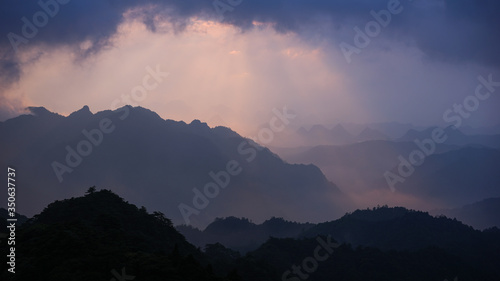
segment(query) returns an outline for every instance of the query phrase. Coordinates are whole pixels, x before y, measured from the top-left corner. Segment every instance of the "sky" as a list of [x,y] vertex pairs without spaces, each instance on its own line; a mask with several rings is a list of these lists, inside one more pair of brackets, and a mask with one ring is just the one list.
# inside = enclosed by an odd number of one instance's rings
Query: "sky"
[[[0,0],[0,121],[25,113],[28,106],[42,106],[66,116],[87,104],[93,112],[120,107],[127,104],[149,108],[164,118],[189,122],[197,118],[212,126],[221,125],[228,126],[245,135],[249,135],[272,117],[274,108],[286,107],[297,116],[294,125],[381,122],[399,122],[427,126],[445,123],[443,114],[475,93],[480,76],[500,82],[500,2],[495,0],[250,0],[119,0],[54,0],[28,1]],[[488,126],[500,123],[500,88],[487,99],[481,100],[465,123],[470,126]]]

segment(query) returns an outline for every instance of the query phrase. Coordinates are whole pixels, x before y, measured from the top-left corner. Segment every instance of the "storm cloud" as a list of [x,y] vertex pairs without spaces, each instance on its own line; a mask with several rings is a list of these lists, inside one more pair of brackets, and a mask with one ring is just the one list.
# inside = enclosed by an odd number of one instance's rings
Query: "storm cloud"
[[[44,51],[62,47],[71,49],[76,60],[82,60],[113,47],[113,39],[122,24],[131,19],[141,21],[150,32],[161,34],[166,32],[183,33],[190,20],[195,19],[220,22],[237,28],[243,33],[259,28],[263,25],[272,27],[279,34],[294,34],[313,45],[322,46],[340,52],[339,44],[343,42],[351,44],[355,35],[354,27],[364,28],[373,18],[370,12],[386,9],[390,4],[402,6],[402,12],[392,16],[390,24],[380,32],[380,42],[393,42],[395,46],[408,46],[419,49],[429,60],[453,64],[475,64],[496,69],[500,67],[500,19],[496,13],[500,10],[500,2],[492,0],[356,0],[349,1],[333,0],[192,0],[145,0],[141,1],[123,0],[91,0],[87,1],[71,0],[51,0],[29,1],[0,0],[0,84],[2,115],[15,103],[15,97],[9,97],[10,105],[4,103],[6,89],[22,79],[24,66],[37,60]],[[388,45],[376,43],[370,48],[384,50]]]
[[[404,7],[404,12],[398,15],[387,28],[399,36],[393,37],[401,40],[414,39],[420,48],[430,55],[457,60],[476,59],[485,63],[500,63],[498,52],[500,19],[497,14],[500,9],[500,2],[492,0],[449,0],[445,1],[433,0],[370,0],[343,1],[339,0],[240,0],[227,2],[223,0],[209,1],[205,0],[165,1],[146,0],[142,1],[100,1],[96,0],[84,1],[57,1],[53,0],[29,1],[1,0],[0,29],[3,58],[13,55],[8,47],[12,45],[7,35],[14,33],[22,36],[23,18],[43,22],[43,18],[38,13],[47,9],[54,11],[45,26],[38,28],[38,32],[27,44],[69,45],[91,40],[97,48],[106,45],[107,39],[115,33],[119,24],[124,20],[124,13],[133,10],[136,16],[141,18],[153,31],[160,22],[167,21],[173,23],[182,30],[182,23],[192,17],[216,19],[224,12],[223,22],[246,29],[252,28],[254,22],[264,22],[273,25],[276,30],[282,32],[299,32],[307,28],[315,28],[318,33],[323,32],[335,36],[335,30],[352,20],[362,23],[370,19],[369,11],[385,9],[390,2],[397,2]],[[330,30],[321,27],[326,23],[318,19],[330,20]],[[238,7],[231,7],[230,3],[237,3]]]

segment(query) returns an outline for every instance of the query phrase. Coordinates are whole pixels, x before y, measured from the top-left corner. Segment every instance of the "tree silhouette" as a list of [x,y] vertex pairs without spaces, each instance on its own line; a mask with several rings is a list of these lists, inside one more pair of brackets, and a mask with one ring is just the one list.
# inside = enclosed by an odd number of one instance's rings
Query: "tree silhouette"
[[96,192],[96,188],[97,187],[93,186],[91,187],[86,191],[85,195],[87,195],[94,194]]

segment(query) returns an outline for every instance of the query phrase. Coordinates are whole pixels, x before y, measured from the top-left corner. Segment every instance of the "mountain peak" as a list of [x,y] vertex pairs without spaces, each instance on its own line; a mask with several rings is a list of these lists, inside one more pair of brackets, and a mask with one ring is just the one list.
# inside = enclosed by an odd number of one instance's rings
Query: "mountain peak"
[[93,113],[92,113],[87,105],[86,105],[81,108],[81,109],[70,114],[68,117],[73,118],[87,118],[93,115]]
[[301,135],[307,135],[307,131],[308,132],[306,128],[302,127],[300,127],[297,131],[298,134]]
[[230,230],[244,231],[256,226],[256,225],[246,218],[239,218],[231,216],[232,217],[221,218],[217,218],[210,224],[206,227],[205,231],[210,233],[219,234],[226,233]]
[[39,117],[47,117],[57,115],[57,114],[52,112],[48,110],[44,107],[30,107],[26,108],[31,112],[32,115]]
[[357,136],[358,140],[358,141],[373,140],[384,140],[389,138],[379,131],[368,127],[367,127]]
[[203,122],[197,119],[195,119],[188,125],[191,127],[197,129],[204,129],[202,130],[210,129],[210,128],[207,123]]
[[313,132],[318,131],[322,132],[327,131],[327,128],[324,126],[320,124],[316,124],[312,126],[309,130],[309,132]]
[[448,135],[459,136],[457,137],[462,137],[466,136],[460,129],[453,125],[451,125],[444,128],[444,130]]
[[352,219],[368,221],[384,221],[402,217],[409,213],[414,213],[419,211],[410,210],[404,207],[393,207],[383,206],[379,207],[370,209],[362,210],[359,209],[350,214],[346,214],[343,218],[344,219],[348,218]]
[[189,124],[192,125],[207,124],[203,122],[202,122],[198,119],[195,119]]
[[352,137],[351,133],[344,128],[344,125],[343,127],[340,123],[338,124],[330,130],[332,134],[333,134],[340,137],[346,138],[350,138]]
[[333,128],[332,127],[332,131],[337,132],[348,133],[348,132],[340,123],[338,124]]

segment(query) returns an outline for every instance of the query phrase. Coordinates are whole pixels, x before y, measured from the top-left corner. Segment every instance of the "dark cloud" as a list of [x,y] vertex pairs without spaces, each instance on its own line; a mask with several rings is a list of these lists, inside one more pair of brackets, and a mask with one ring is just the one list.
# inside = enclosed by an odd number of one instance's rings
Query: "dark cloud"
[[[418,47],[431,57],[442,60],[463,61],[473,61],[496,66],[500,66],[500,35],[500,20],[496,13],[500,10],[500,2],[495,0],[400,0],[405,9],[402,13],[395,16],[382,35],[402,40],[409,40],[416,43]],[[19,49],[35,46],[41,44],[51,47],[63,45],[70,46],[86,41],[93,42],[92,47],[83,54],[98,52],[101,48],[109,45],[111,36],[115,34],[125,12],[135,9],[133,15],[140,19],[153,31],[157,31],[157,22],[168,21],[179,31],[185,26],[187,19],[193,16],[215,19],[219,17],[211,0],[89,0],[85,1],[75,0],[62,4],[53,0],[41,0],[42,3],[58,3],[58,12],[48,18],[48,22],[37,30],[35,35],[18,44]],[[246,29],[251,28],[253,20],[270,23],[280,32],[298,32],[306,36],[310,33],[314,33],[338,40],[337,28],[342,27],[346,30],[352,30],[354,22],[362,25],[371,20],[370,11],[386,8],[389,0],[244,0],[231,11],[224,13],[224,22]],[[0,72],[3,82],[12,81],[20,77],[20,67],[11,43],[13,33],[22,37],[23,17],[33,23],[34,15],[43,10],[37,1],[0,0]],[[319,25],[320,18],[330,22],[329,29]],[[227,4],[226,0],[216,0],[222,2]],[[43,16],[37,19],[43,22]]]
[[20,71],[19,66],[17,61],[13,55],[13,50],[7,50],[0,53],[0,91],[3,90],[2,88],[19,79],[21,74]]
[[498,11],[500,11],[500,1],[488,0],[446,0],[442,9],[435,16],[431,17],[414,20],[414,25],[410,30],[417,43],[418,47],[431,57],[447,61],[457,62],[470,61],[492,66],[496,67],[500,66],[500,32],[500,17],[498,17]]
[[[400,0],[400,4],[404,9],[400,14],[392,16],[391,22],[380,35],[396,40],[403,40],[414,43],[431,58],[444,61],[461,62],[475,62],[496,67],[500,66],[500,19],[498,15],[500,8],[500,0]],[[342,27],[351,32],[351,41],[354,36],[353,26],[358,26],[362,28],[368,21],[373,20],[370,11],[379,11],[386,8],[391,0],[376,0],[372,1],[364,0],[346,1],[298,0],[276,1],[257,0],[255,1],[245,1],[234,11],[225,15],[225,22],[233,24],[243,28],[252,28],[252,21],[260,21],[274,24],[275,29],[280,32],[301,32],[305,36],[316,33],[335,41],[346,39],[345,34],[338,34],[338,28]],[[326,19],[330,22],[329,28],[324,28],[325,21],[318,21],[318,18]]]
[[[473,58],[488,55],[496,57],[498,52],[493,52],[492,43],[497,44],[499,36],[494,31],[498,30],[500,21],[496,13],[500,7],[500,2],[492,0],[449,0],[445,1],[417,0],[413,1],[401,0],[401,5],[406,6],[405,11],[396,17],[389,29],[396,30],[414,37],[423,49],[433,52]],[[25,45],[38,43],[55,44],[72,44],[87,40],[91,40],[101,47],[116,31],[118,26],[122,21],[124,12],[132,8],[154,6],[136,13],[141,17],[151,30],[155,31],[157,18],[178,23],[192,16],[198,16],[208,18],[218,18],[213,4],[220,2],[207,0],[169,0],[165,1],[153,0],[138,1],[98,0],[82,1],[74,0],[64,4],[58,4],[59,12],[49,19],[47,24],[39,29],[36,35]],[[387,7],[388,0],[355,0],[347,1],[335,0],[241,0],[241,4],[229,12],[224,13],[224,21],[245,28],[251,27],[253,21],[273,23],[276,29],[283,32],[296,32],[306,24],[313,22],[320,16],[326,16],[336,24],[343,24],[346,19],[356,18],[367,21],[371,19],[369,12]],[[35,1],[0,0],[0,32],[3,36],[0,43],[3,47],[11,45],[7,36],[11,32],[22,35],[23,17],[33,22],[33,15],[42,10],[41,6]],[[453,50],[448,50],[455,43],[462,44]],[[49,0],[42,0],[43,3],[59,3]],[[473,41],[466,45],[464,41]]]

